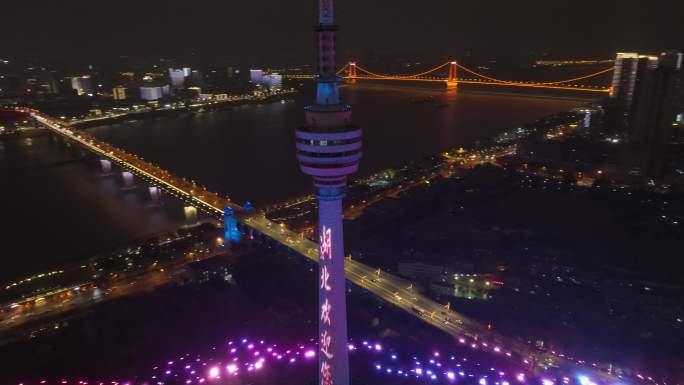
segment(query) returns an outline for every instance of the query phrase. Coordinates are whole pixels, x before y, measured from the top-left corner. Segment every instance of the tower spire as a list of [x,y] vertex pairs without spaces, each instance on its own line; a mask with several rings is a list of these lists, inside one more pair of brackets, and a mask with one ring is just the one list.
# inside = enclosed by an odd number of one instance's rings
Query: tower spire
[[334,17],[333,0],[319,0],[319,23],[322,24],[332,25],[334,22]]
[[318,38],[318,59],[317,68],[318,76],[316,80],[317,86],[317,104],[327,104],[332,105],[340,103],[338,84],[339,80],[336,75],[336,57],[335,53],[336,49],[335,45],[336,41],[335,35],[338,28],[334,23],[334,19],[333,0],[319,0],[319,23],[315,28]]

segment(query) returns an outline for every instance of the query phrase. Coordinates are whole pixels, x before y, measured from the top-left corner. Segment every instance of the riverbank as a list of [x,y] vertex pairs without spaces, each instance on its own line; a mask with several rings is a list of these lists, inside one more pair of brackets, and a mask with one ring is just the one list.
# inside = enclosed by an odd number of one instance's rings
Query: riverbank
[[50,131],[44,128],[30,128],[32,129],[27,129],[15,132],[0,135],[0,141],[8,141],[29,138],[46,134]]
[[282,90],[275,94],[264,96],[253,96],[245,95],[236,99],[224,100],[217,100],[209,102],[194,104],[178,108],[159,108],[151,110],[134,111],[116,116],[97,118],[74,122],[70,124],[71,127],[84,129],[103,125],[107,125],[127,122],[188,114],[194,114],[201,113],[205,111],[218,111],[223,110],[237,106],[269,103],[278,100],[283,100],[297,94],[298,91],[294,89]]

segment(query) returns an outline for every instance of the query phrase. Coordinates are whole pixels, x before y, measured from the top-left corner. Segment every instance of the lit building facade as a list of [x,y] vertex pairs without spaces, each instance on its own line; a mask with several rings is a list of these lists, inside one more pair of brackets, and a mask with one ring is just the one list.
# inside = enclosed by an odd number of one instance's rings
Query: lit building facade
[[263,74],[264,76],[263,70],[257,69],[251,69],[250,72],[250,80],[252,83],[259,84],[263,81]]
[[113,88],[113,99],[116,100],[125,100],[127,97],[126,93],[127,89],[122,86],[118,86]]
[[277,73],[271,73],[273,74],[264,75],[262,79],[262,85],[272,90],[278,90],[282,89],[282,75],[281,75]]
[[148,101],[159,100],[165,96],[169,95],[170,91],[168,84],[163,86],[144,86],[140,87],[140,98]]
[[319,207],[318,233],[319,245],[319,385],[349,385],[349,370],[347,336],[345,270],[344,272],[345,257],[343,240],[342,203],[347,183],[347,176],[357,171],[361,155],[361,129],[351,122],[351,106],[340,103],[338,83],[340,79],[336,76],[335,39],[337,28],[334,24],[332,0],[319,0],[319,19],[316,29],[318,40],[318,54],[316,86],[316,102],[305,108],[305,125],[296,131],[297,155],[301,171],[312,176]]
[[171,82],[171,86],[175,89],[182,89],[184,85],[186,76],[184,70],[181,69],[177,69],[169,68],[169,75]]
[[123,80],[127,83],[134,83],[135,81],[135,73],[133,72],[120,72],[119,74]]
[[667,152],[667,145],[671,141],[676,120],[681,107],[682,77],[681,73],[684,60],[684,55],[680,52],[666,52],[658,56],[656,64],[645,71],[633,104],[629,128],[631,160],[642,176],[652,179],[658,179],[663,176],[665,168]]
[[610,97],[619,101],[625,115],[630,115],[633,101],[639,88],[639,84],[642,80],[647,69],[651,69],[656,67],[658,62],[658,58],[654,56],[639,55],[638,53],[618,53],[615,62]]
[[71,84],[72,88],[76,91],[78,95],[91,94],[93,91],[92,83],[90,75],[85,75],[81,76],[71,77]]

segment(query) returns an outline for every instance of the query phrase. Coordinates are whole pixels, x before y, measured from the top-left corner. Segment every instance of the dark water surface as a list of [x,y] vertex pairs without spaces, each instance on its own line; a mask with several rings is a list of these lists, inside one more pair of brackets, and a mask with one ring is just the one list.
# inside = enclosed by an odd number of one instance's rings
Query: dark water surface
[[0,210],[2,214],[2,226],[0,234],[0,256],[2,263],[0,270],[0,284],[16,278],[22,278],[54,267],[78,262],[98,252],[124,246],[134,240],[141,240],[152,235],[173,230],[185,223],[180,203],[167,199],[157,203],[150,201],[146,186],[136,182],[131,186],[125,186],[118,170],[106,174],[101,172],[98,159],[86,151],[53,139],[46,134],[27,138],[0,141]]

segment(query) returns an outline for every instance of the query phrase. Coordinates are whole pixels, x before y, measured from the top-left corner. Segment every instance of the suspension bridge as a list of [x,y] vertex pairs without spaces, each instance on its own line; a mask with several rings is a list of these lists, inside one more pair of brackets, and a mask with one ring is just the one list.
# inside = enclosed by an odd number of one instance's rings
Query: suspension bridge
[[[382,74],[368,70],[354,62],[349,62],[337,71],[337,75],[351,83],[361,80],[439,83],[445,84],[447,88],[455,88],[460,84],[472,84],[503,87],[562,90],[599,93],[610,93],[610,87],[601,85],[587,84],[587,80],[599,81],[604,80],[600,83],[609,83],[610,75],[613,71],[613,66],[602,70],[571,78],[546,82],[511,80],[500,79],[477,72],[462,65],[455,61],[449,61],[428,70],[412,74]],[[283,77],[294,79],[314,78],[314,75],[287,75]],[[463,73],[468,74],[464,77],[458,75]]]

